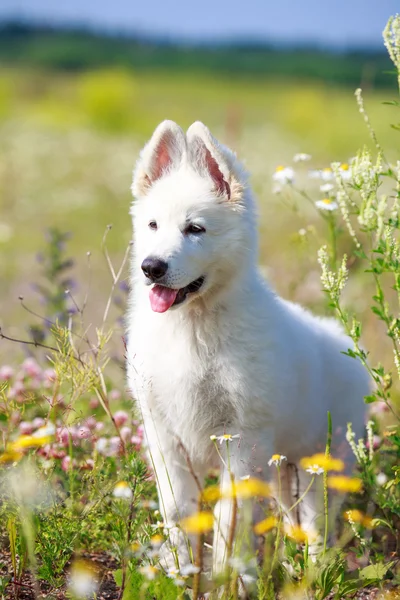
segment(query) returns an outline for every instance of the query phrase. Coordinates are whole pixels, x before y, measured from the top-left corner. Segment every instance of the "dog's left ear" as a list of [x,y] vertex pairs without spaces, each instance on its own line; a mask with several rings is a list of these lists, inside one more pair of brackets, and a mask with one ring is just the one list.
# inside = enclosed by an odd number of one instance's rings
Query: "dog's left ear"
[[191,125],[186,134],[188,147],[189,160],[193,168],[202,175],[208,175],[213,181],[216,189],[219,194],[227,197],[228,201],[231,197],[230,178],[230,170],[221,148],[218,142],[212,135],[207,127],[202,123],[198,121]]

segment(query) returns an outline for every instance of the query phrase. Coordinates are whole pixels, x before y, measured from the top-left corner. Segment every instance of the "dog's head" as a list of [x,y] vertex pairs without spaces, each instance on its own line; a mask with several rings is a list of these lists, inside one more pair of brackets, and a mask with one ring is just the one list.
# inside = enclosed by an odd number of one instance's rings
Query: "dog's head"
[[254,247],[255,231],[252,205],[246,187],[246,178],[233,153],[215,140],[207,128],[200,122],[194,123],[185,134],[177,124],[171,121],[164,121],[158,127],[140,155],[134,174],[132,190],[136,200],[132,209],[135,233],[135,276],[149,287],[149,296],[152,309],[157,312],[164,312],[183,303],[187,304],[227,285],[243,268],[249,253]]

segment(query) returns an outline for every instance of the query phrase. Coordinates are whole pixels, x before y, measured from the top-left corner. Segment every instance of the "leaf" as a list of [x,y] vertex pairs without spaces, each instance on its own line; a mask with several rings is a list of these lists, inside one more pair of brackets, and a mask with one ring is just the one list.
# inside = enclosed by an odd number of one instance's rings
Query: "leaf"
[[376,396],[372,395],[368,395],[364,397],[364,401],[366,404],[370,404],[376,402],[377,400]]
[[118,570],[112,572],[115,582],[118,587],[120,587],[122,583],[122,569],[118,569]]
[[17,576],[17,556],[16,543],[17,535],[16,522],[14,517],[10,517],[7,523],[7,527],[9,536],[10,548],[11,559],[13,567],[14,575]]
[[361,580],[357,579],[351,579],[340,584],[337,591],[335,595],[335,600],[341,600],[346,597],[350,594],[356,591],[360,588],[364,586],[365,582]]
[[364,580],[382,580],[386,574],[389,569],[393,566],[394,562],[387,563],[380,563],[372,564],[362,569],[359,574],[360,578]]

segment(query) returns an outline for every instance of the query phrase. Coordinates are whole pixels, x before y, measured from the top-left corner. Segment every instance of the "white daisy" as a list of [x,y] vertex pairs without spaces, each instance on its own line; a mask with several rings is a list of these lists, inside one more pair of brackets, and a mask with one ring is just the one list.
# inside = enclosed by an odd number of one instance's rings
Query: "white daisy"
[[341,176],[343,180],[347,181],[351,179],[352,178],[352,174],[351,167],[346,163],[342,163],[339,168],[339,171]]
[[224,434],[220,436],[216,436],[216,440],[219,441],[219,442],[221,446],[223,442],[231,442],[234,440],[232,439],[239,438],[240,436],[240,434],[234,434],[236,435],[228,434]]
[[335,211],[338,207],[338,203],[333,200],[329,198],[325,198],[323,199],[315,202],[315,205],[318,209],[326,211]]
[[324,469],[318,465],[316,464],[314,464],[307,468],[306,471],[307,472],[314,475],[319,475],[323,473],[324,473]]
[[154,580],[159,571],[158,568],[152,565],[145,565],[147,566],[140,567],[139,570],[148,580]]
[[327,183],[320,186],[320,191],[324,193],[327,193],[333,190],[334,189],[334,185],[330,183]]
[[303,162],[308,161],[311,159],[311,155],[304,153],[298,153],[294,155],[293,160],[295,162]]
[[129,500],[131,499],[133,495],[132,491],[127,482],[123,481],[119,481],[115,486],[113,492],[113,496],[117,498],[126,499],[124,500]]
[[200,572],[200,568],[197,566],[189,563],[187,564],[182,566],[180,570],[182,577],[189,577],[189,576]]
[[287,457],[283,455],[278,454],[274,454],[268,462],[268,465],[271,466],[274,464],[276,466],[280,466],[283,460],[287,460]]
[[292,183],[294,180],[294,171],[292,167],[277,166],[275,172],[273,175],[273,180],[278,183],[283,184]]

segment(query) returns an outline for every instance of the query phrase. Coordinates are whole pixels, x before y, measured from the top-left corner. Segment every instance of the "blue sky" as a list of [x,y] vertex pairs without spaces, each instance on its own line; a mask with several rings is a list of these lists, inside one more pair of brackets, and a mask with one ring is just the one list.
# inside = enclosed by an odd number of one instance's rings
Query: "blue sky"
[[381,45],[381,32],[389,16],[400,10],[399,0],[266,0],[75,0],[0,0],[0,18],[21,17],[48,22],[86,24],[103,29],[137,31],[166,38],[187,41],[222,41],[228,39],[262,40],[294,43],[301,42],[330,46],[343,47],[358,45],[375,47]]

